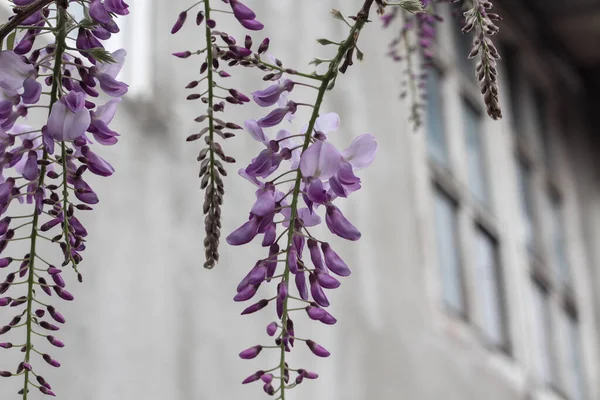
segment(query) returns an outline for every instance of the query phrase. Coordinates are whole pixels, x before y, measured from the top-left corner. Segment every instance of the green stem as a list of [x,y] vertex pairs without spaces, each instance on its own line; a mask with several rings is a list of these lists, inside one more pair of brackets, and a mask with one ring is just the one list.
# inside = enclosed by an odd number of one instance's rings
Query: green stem
[[[36,248],[38,233],[38,226],[39,216],[34,209],[31,234],[31,242],[29,254],[29,270],[27,283],[28,285],[28,298],[26,311],[27,321],[27,332],[24,361],[29,364],[31,353],[33,348],[31,336],[33,331],[32,326],[32,313],[34,297],[33,289],[34,285],[35,270]],[[53,71],[53,83],[51,91],[50,108],[59,98],[59,87],[61,83],[62,58],[66,45],[66,8],[64,2],[58,1],[56,4],[58,11],[58,17],[56,37],[55,65]],[[24,374],[23,400],[27,400],[28,395],[29,375],[29,371],[26,370]],[[40,170],[40,174],[38,180],[38,186],[43,188],[46,171],[46,166],[42,164]],[[45,161],[49,156],[44,148],[42,157]],[[34,207],[36,206],[34,201]]]
[[[374,0],[365,0],[363,5],[357,16],[356,21],[351,28],[347,38],[339,47],[336,57],[331,61],[327,73],[320,78],[311,77],[322,81],[321,83],[305,136],[304,142],[302,146],[302,154],[307,149],[311,142],[312,134],[326,92],[331,82],[336,78],[339,66],[342,61],[355,46],[359,36],[360,32],[368,20],[369,12]],[[300,196],[301,190],[302,175],[299,167],[296,171],[296,177],[292,197],[290,218],[286,256],[285,269],[283,275],[282,282],[289,286],[290,276],[290,271],[288,266],[289,260],[289,249],[291,248],[295,231],[294,227],[297,216],[298,204]],[[281,347],[280,357],[280,378],[281,400],[285,400],[285,345],[282,340]],[[288,297],[283,301],[282,324],[282,332],[287,332],[288,311]]]

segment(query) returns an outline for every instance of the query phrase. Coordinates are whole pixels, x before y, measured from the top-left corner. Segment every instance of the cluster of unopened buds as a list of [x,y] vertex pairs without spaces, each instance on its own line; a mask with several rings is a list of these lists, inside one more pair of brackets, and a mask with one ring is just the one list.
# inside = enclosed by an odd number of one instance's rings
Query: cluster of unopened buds
[[[72,266],[81,280],[77,267],[81,261],[88,232],[75,214],[91,209],[100,200],[87,181],[87,172],[104,177],[112,175],[114,168],[92,149],[95,143],[107,146],[116,144],[119,135],[109,127],[121,98],[127,91],[127,85],[116,79],[124,61],[125,51],[106,52],[102,43],[119,31],[115,17],[129,14],[128,6],[121,0],[94,0],[85,4],[89,18],[78,22],[68,9],[74,4],[81,7],[82,2],[45,2],[43,7],[19,22],[14,48],[0,51],[0,254],[0,268],[7,272],[0,289],[0,306],[14,310],[15,316],[0,331],[3,338],[15,340],[0,342],[0,348],[21,350],[24,360],[13,370],[0,371],[2,377],[22,376],[24,384],[19,393],[26,397],[31,388],[36,388],[45,395],[54,396],[51,386],[41,374],[40,359],[55,368],[61,364],[48,353],[47,344],[60,348],[65,344],[55,336],[66,319],[48,299],[53,295],[70,302],[75,298],[67,289],[62,275],[65,267]],[[53,249],[46,244],[55,244],[62,256],[57,262],[46,256]],[[32,0],[14,0],[15,5],[22,7],[40,3]],[[101,105],[96,103],[101,91],[110,98]],[[39,126],[30,126],[28,120],[46,120]],[[21,18],[22,8],[16,7],[14,19]]]

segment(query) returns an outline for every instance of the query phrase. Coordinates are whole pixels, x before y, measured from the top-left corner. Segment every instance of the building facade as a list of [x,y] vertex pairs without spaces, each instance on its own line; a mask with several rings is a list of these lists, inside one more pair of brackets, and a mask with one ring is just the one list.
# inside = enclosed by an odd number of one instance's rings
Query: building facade
[[[474,74],[474,61],[466,61],[470,41],[461,35],[449,4],[440,4],[434,63],[426,82],[428,97],[423,126],[414,133],[408,120],[410,104],[399,99],[405,68],[384,56],[399,24],[384,30],[376,20],[366,26],[360,42],[366,61],[355,64],[326,96],[323,110],[339,112],[343,124],[332,140],[344,147],[358,134],[371,133],[378,138],[379,152],[375,163],[360,176],[364,187],[341,206],[364,236],[351,246],[331,239],[354,272],[331,297],[331,312],[339,321],[334,327],[317,326],[315,322],[298,318],[296,331],[325,345],[333,356],[320,360],[301,348],[292,353],[294,363],[318,372],[321,377],[289,392],[289,399],[532,400],[594,400],[600,398],[600,230],[600,142],[595,131],[599,121],[592,106],[599,103],[592,68],[600,58],[598,33],[581,32],[586,18],[599,11],[597,2],[581,2],[578,24],[548,3],[544,14],[509,0],[495,1],[503,20],[497,42],[501,55],[499,83],[504,119],[494,122],[485,113]],[[120,143],[102,154],[118,171],[113,177],[93,183],[101,202],[85,222],[90,233],[82,285],[70,283],[77,300],[64,309],[69,320],[62,333],[67,347],[57,355],[64,367],[47,375],[60,398],[177,400],[266,399],[260,386],[241,386],[242,378],[277,361],[267,353],[251,361],[238,360],[240,350],[265,341],[264,327],[272,318],[272,309],[251,317],[240,317],[241,306],[231,301],[238,283],[261,255],[260,245],[234,249],[222,243],[220,264],[212,271],[203,270],[203,220],[196,159],[198,149],[184,139],[196,129],[193,119],[204,111],[202,102],[186,101],[185,85],[198,77],[199,60],[170,57],[172,52],[202,48],[199,28],[189,22],[177,36],[166,36],[180,11],[189,6],[188,0],[129,0],[132,12],[114,46],[130,49],[123,79],[132,85],[116,119]],[[271,52],[289,66],[303,71],[315,55],[327,58],[328,49],[315,43],[319,37],[341,40],[347,33],[346,25],[329,17],[331,7],[351,15],[363,2],[340,0],[308,1],[246,0],[267,28],[261,33],[272,38]],[[240,226],[253,202],[253,188],[232,172],[248,163],[261,146],[242,133],[224,146],[238,161],[226,180],[223,233]],[[258,70],[232,71],[232,79],[245,94],[257,89]],[[265,112],[254,105],[229,110],[238,122]],[[12,398],[19,385],[11,379],[0,384],[0,398]],[[311,101],[314,93],[294,89],[299,100]],[[218,28],[240,34],[233,23]],[[298,114],[296,130],[307,115]],[[583,33],[590,45],[580,46]]]

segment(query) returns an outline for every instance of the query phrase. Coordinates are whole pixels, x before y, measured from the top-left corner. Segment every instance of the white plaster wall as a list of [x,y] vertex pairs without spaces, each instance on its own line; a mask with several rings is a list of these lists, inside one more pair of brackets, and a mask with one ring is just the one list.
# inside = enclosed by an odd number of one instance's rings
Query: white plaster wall
[[[152,93],[148,103],[124,104],[114,124],[122,135],[118,146],[101,150],[117,170],[113,177],[91,181],[102,202],[83,219],[90,234],[83,267],[85,283],[69,285],[77,300],[61,307],[69,321],[60,335],[68,347],[54,353],[64,367],[46,374],[61,399],[112,400],[129,399],[162,400],[265,399],[260,385],[241,386],[241,380],[256,370],[274,366],[278,356],[264,351],[255,361],[241,361],[237,355],[242,349],[267,340],[263,327],[275,317],[271,306],[257,315],[240,317],[243,306],[232,301],[237,283],[264,253],[258,244],[229,248],[223,238],[245,220],[253,200],[253,187],[235,174],[261,147],[242,133],[224,145],[225,151],[239,160],[225,181],[226,191],[220,264],[212,271],[203,270],[203,196],[199,189],[196,158],[199,147],[184,140],[199,127],[191,120],[202,113],[202,103],[186,101],[183,86],[195,78],[199,65],[194,59],[180,60],[169,56],[170,52],[199,48],[202,32],[190,20],[181,33],[173,37],[166,35],[180,10],[188,6],[189,0],[154,1],[155,42]],[[344,147],[358,134],[374,133],[381,148],[373,167],[361,173],[363,189],[341,204],[345,213],[364,234],[360,242],[348,244],[321,230],[354,271],[338,290],[330,292],[331,308],[339,323],[333,327],[321,326],[300,316],[295,318],[297,335],[313,338],[332,352],[330,359],[318,359],[299,344],[290,357],[292,363],[320,373],[318,381],[304,383],[286,395],[286,399],[408,400],[509,400],[525,398],[527,358],[526,315],[521,311],[525,305],[512,298],[512,332],[519,335],[515,360],[485,349],[478,336],[469,326],[443,316],[435,300],[435,267],[431,254],[431,218],[423,133],[415,135],[407,123],[406,106],[398,100],[401,76],[396,65],[384,57],[391,32],[383,33],[379,23],[369,24],[360,39],[366,59],[339,77],[335,90],[327,95],[323,110],[339,112],[343,126],[331,139]],[[326,16],[333,5],[347,14],[355,12],[363,1],[315,1],[247,0],[268,28],[254,36],[257,43],[265,35],[272,37],[271,51],[289,66],[303,70],[314,54],[330,55],[313,40],[319,37],[341,40],[347,31],[343,24]],[[238,122],[265,112],[252,104],[239,108],[230,107],[227,116]],[[238,75],[259,77],[257,71],[234,69],[236,86],[246,93],[256,89],[257,80],[249,81]],[[14,398],[21,381],[14,379],[0,381],[0,398]],[[523,274],[513,265],[516,299],[523,299]],[[515,184],[511,172],[498,167],[495,172],[507,188]],[[298,87],[291,98],[310,101],[314,93]],[[508,261],[523,259],[514,245],[508,245]],[[515,213],[501,215],[506,237],[513,233],[507,224]],[[502,151],[496,159],[499,164],[510,159]],[[590,326],[588,333],[592,341],[596,331]],[[597,354],[589,355],[597,364]]]

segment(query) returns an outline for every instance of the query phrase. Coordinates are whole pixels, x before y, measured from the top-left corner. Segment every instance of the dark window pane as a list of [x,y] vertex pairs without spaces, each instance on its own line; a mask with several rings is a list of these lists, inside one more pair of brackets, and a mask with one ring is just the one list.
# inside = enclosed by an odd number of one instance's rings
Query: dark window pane
[[463,108],[467,150],[467,159],[469,186],[474,196],[483,203],[487,203],[488,199],[488,192],[486,178],[484,154],[482,146],[481,127],[481,116],[468,101],[463,100]]
[[522,161],[518,159],[517,163],[518,169],[519,191],[521,207],[521,211],[523,218],[525,232],[524,233],[526,246],[530,251],[535,252],[536,248],[534,215],[534,208],[532,194],[532,180],[530,168]]
[[557,269],[557,277],[560,283],[566,286],[570,286],[571,280],[569,266],[567,258],[566,248],[565,231],[562,204],[555,196],[551,196],[550,201],[552,231],[551,229],[552,239],[552,250],[554,254],[555,262]]
[[442,294],[445,305],[450,309],[460,313],[464,313],[464,301],[462,287],[462,279],[458,248],[457,225],[457,211],[455,203],[446,195],[440,191],[436,189],[435,194],[434,206],[437,253],[442,285]]
[[437,162],[446,166],[448,165],[448,150],[446,141],[444,128],[440,86],[441,82],[441,77],[440,73],[436,68],[431,68],[428,74],[426,91],[427,93],[427,138],[429,153],[432,158]]
[[498,262],[497,246],[494,240],[484,231],[478,228],[476,232],[475,241],[475,255],[476,273],[475,277],[478,293],[478,300],[481,310],[481,328],[484,334],[491,344],[500,347],[507,345],[504,317],[502,286],[502,276]]
[[534,325],[533,333],[535,349],[535,366],[537,377],[544,383],[548,385],[552,384],[553,380],[553,369],[552,365],[553,359],[551,337],[550,333],[552,328],[552,324],[548,291],[538,283],[534,281],[533,288],[533,309]]

